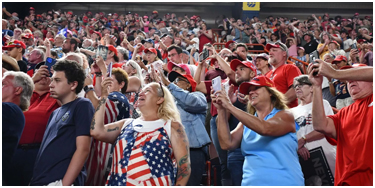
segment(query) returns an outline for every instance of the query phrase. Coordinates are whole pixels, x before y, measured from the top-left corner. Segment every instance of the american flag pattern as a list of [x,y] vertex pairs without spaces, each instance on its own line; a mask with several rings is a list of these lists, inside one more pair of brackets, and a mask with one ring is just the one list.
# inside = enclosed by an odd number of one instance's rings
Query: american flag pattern
[[136,132],[133,127],[142,126],[141,124],[133,125],[133,120],[129,125],[123,128],[120,135],[116,141],[114,148],[114,154],[111,171],[108,177],[106,185],[113,186],[170,186],[175,184],[175,179],[177,170],[172,148],[167,134],[164,128],[162,127],[150,132]]
[[[111,168],[112,161],[113,145],[111,144],[92,139],[89,157],[86,164],[88,173],[87,180],[85,185],[94,186],[104,186],[110,170]],[[129,118],[129,103],[127,98],[123,94],[116,92],[111,92],[108,97],[109,100],[106,100],[105,117],[104,123],[106,124],[118,121],[125,118]]]
[[129,109],[130,115],[130,117],[134,119],[136,119],[141,116],[140,115],[136,110],[134,107],[134,105],[137,101],[139,96],[139,92],[127,92],[129,93],[125,93],[125,96],[129,99],[129,103],[130,111]]

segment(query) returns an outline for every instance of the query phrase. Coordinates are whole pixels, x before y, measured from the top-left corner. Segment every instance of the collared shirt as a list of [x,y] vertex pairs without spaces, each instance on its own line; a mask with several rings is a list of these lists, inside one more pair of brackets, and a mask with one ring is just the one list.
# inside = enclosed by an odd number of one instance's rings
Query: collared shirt
[[34,91],[30,101],[30,106],[28,110],[24,114],[26,120],[25,127],[20,140],[19,144],[24,144],[41,143],[43,138],[44,132],[46,128],[48,120],[52,112],[60,106],[55,98],[50,97],[50,92],[47,92],[41,95],[40,95]]

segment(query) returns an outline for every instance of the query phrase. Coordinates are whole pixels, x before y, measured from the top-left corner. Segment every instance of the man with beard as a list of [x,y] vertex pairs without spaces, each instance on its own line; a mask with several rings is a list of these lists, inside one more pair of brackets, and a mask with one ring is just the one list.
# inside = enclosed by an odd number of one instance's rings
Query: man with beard
[[269,63],[275,68],[266,74],[266,77],[270,78],[275,84],[276,89],[284,94],[286,98],[288,107],[290,108],[298,106],[298,100],[295,91],[293,87],[294,78],[302,74],[296,65],[291,64],[287,64],[286,62],[289,55],[287,46],[283,43],[279,42],[274,43],[276,44],[266,44],[266,48],[269,52]]
[[66,38],[64,42],[62,47],[62,51],[66,54],[70,52],[75,52],[78,46],[77,41],[73,38]]

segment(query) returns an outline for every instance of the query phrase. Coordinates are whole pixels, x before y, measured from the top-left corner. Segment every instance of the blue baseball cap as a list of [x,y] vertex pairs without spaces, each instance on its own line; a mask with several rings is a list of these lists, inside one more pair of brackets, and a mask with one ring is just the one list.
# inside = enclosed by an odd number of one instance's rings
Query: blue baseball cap
[[155,43],[153,42],[155,41],[150,38],[146,39],[145,38],[145,42],[152,43],[154,46]]

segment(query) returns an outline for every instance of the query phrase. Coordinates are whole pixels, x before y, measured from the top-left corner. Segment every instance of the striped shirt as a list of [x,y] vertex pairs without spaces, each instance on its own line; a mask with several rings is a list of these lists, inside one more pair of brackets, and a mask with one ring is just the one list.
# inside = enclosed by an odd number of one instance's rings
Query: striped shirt
[[164,127],[170,125],[170,121],[154,121],[153,124],[164,123],[158,128],[152,131],[140,132],[139,130],[146,124],[139,124],[137,120],[131,122],[128,126],[124,126],[114,146],[114,154],[112,166],[106,185],[117,186],[119,185],[124,186],[134,185],[141,186],[166,186],[174,185],[177,170],[176,163],[167,131]]

